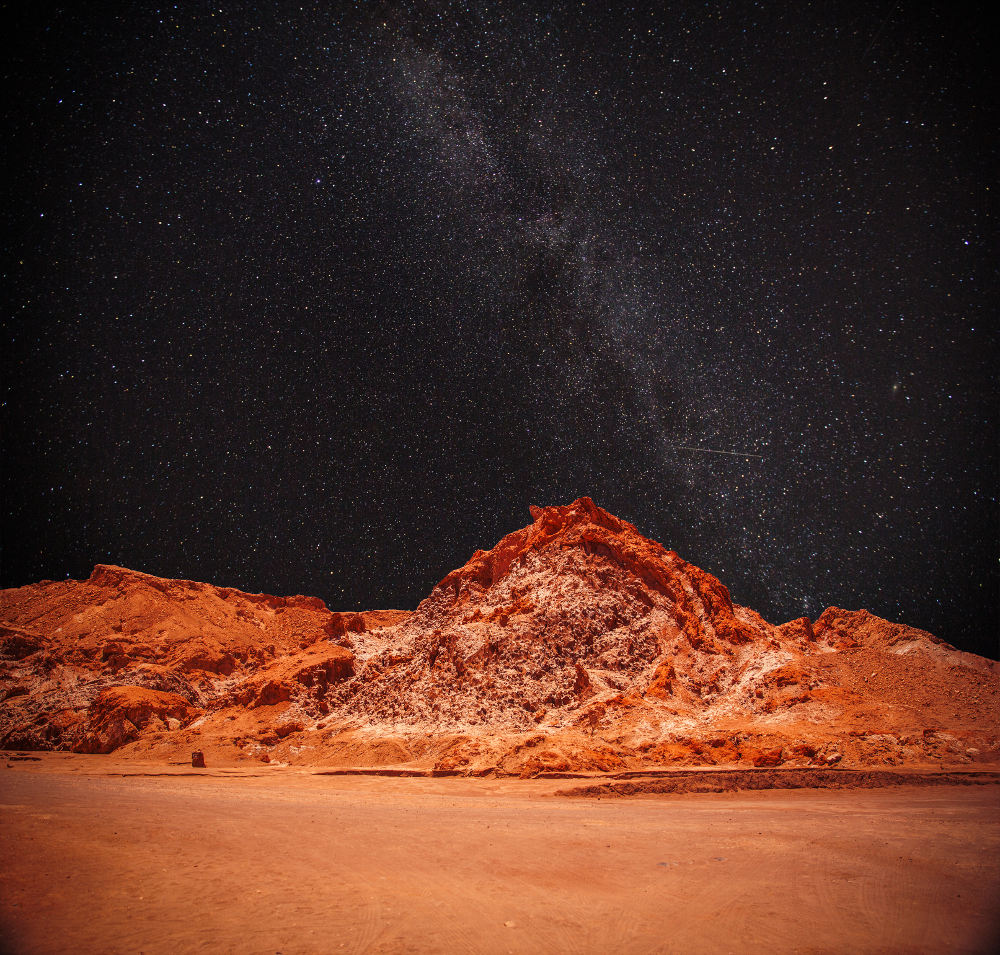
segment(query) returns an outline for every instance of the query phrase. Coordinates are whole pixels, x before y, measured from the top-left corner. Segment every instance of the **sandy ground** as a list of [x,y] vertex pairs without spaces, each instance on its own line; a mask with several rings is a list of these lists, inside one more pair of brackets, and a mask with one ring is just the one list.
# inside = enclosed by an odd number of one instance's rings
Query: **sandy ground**
[[318,776],[291,769],[248,775],[237,769],[201,775],[115,776],[109,763],[93,774],[81,773],[79,762],[0,765],[0,936],[7,952],[106,953],[545,952],[993,952],[1000,936],[1000,785],[849,791],[773,791],[603,799],[554,797],[564,780],[492,780]]

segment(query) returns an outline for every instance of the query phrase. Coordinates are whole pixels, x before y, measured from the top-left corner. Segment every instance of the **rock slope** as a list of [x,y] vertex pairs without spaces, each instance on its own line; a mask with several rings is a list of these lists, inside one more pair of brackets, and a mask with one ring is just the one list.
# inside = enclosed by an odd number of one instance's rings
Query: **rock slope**
[[406,612],[331,613],[317,597],[256,595],[186,580],[168,580],[114,566],[97,565],[87,581],[44,582],[0,593],[0,745],[15,748],[108,752],[151,732],[180,729],[226,703],[249,709],[283,703],[306,693],[321,698],[329,684],[353,674],[354,656],[344,645],[367,627],[398,623]]
[[409,764],[459,772],[518,772],[616,769],[669,764],[754,765],[932,765],[1000,762],[1000,666],[958,651],[929,634],[858,611],[829,608],[815,621],[802,618],[776,627],[733,601],[719,581],[583,497],[569,505],[531,509],[532,522],[446,576],[416,610],[331,613],[317,598],[256,595],[185,581],[170,581],[100,564],[87,582],[46,582],[0,593],[0,746],[63,749],[147,758],[200,748],[233,758],[358,765]]

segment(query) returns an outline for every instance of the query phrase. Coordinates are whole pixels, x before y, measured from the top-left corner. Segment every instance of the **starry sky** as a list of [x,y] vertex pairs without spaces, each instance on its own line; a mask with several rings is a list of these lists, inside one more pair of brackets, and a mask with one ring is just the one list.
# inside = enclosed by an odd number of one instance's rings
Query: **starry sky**
[[585,494],[715,576],[772,622],[819,614],[826,605],[869,609],[992,657],[998,654],[998,481],[995,180],[997,160],[990,46],[981,7],[953,2],[507,3],[434,1],[224,4],[23,4],[2,14],[17,51],[4,62],[6,171],[3,338],[3,586],[87,574],[97,561],[264,592],[317,594],[334,609],[415,606],[447,571],[529,521],[528,504],[566,503]]

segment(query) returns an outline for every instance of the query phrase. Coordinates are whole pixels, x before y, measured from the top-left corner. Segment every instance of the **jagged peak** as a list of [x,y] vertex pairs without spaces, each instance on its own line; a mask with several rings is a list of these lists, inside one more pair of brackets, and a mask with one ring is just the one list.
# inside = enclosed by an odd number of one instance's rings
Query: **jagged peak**
[[531,505],[529,511],[535,525],[547,529],[551,529],[589,523],[604,527],[614,532],[620,532],[627,528],[635,530],[632,526],[599,506],[588,496],[583,496],[567,505],[541,506]]
[[580,497],[569,505],[541,506],[531,505],[529,511],[534,523],[504,536],[494,547],[487,550],[477,550],[465,564],[446,575],[435,588],[436,592],[459,589],[464,582],[469,581],[488,588],[506,576],[515,562],[533,551],[539,551],[554,543],[582,543],[587,528],[616,535],[627,529],[638,535],[634,528],[598,506],[588,497]]
[[581,497],[569,504],[529,508],[534,523],[507,535],[489,550],[477,550],[466,564],[445,576],[431,595],[439,600],[449,601],[470,585],[487,590],[506,577],[517,563],[532,553],[579,548],[588,554],[603,557],[625,568],[651,590],[668,595],[672,600],[685,602],[690,594],[697,592],[702,603],[728,614],[732,614],[732,603],[727,589],[713,576],[688,563],[655,541],[646,537],[632,525],[600,507],[589,497]]

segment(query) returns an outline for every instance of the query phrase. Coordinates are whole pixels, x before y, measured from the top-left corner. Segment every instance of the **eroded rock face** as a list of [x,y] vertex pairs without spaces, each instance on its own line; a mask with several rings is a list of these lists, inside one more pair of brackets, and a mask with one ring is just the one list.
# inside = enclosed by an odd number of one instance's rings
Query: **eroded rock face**
[[102,690],[91,704],[74,749],[86,753],[108,753],[138,738],[144,728],[155,720],[157,728],[165,728],[165,719],[176,719],[179,725],[185,725],[200,713],[199,709],[191,706],[187,700],[178,694],[136,686],[120,686]]
[[[926,725],[929,717],[984,730],[986,747],[996,754],[999,742],[997,665],[957,651],[928,634],[860,612],[829,609],[814,623],[804,618],[776,627],[736,604],[720,582],[584,498],[564,507],[532,508],[533,522],[446,576],[412,615],[395,627],[392,641],[378,652],[360,653],[355,675],[328,693],[332,714],[360,726],[429,735],[456,732],[463,737],[439,762],[440,768],[487,765],[507,759],[480,742],[483,734],[542,732],[546,740],[572,733],[615,740],[615,750],[659,761],[829,764],[841,735],[856,759],[890,763],[918,756],[908,728]],[[617,765],[607,752],[578,740],[565,752],[548,744],[519,763],[556,770],[572,766],[598,768]],[[945,714],[941,701],[965,700],[964,711]],[[964,758],[968,733],[952,743],[953,756]]]
[[858,611],[829,608],[815,622],[802,617],[776,627],[733,601],[722,583],[583,497],[567,506],[531,508],[532,521],[446,576],[415,611],[332,613],[316,598],[257,595],[100,565],[87,581],[48,582],[0,593],[0,746],[148,755],[216,744],[249,759],[356,764],[419,762],[445,771],[525,773],[683,763],[769,766],[1000,761],[1000,666],[950,647],[929,634]]
[[[584,498],[566,507],[532,508],[533,524],[504,538],[493,550],[476,552],[467,564],[446,576],[413,614],[397,626],[393,645],[366,660],[355,677],[332,693],[335,709],[346,716],[361,713],[375,721],[420,721],[527,728],[544,719],[569,721],[591,697],[614,697],[626,692],[687,700],[719,691],[731,678],[725,665],[742,645],[766,641],[771,629],[753,613],[738,615],[724,585]],[[668,657],[671,679],[659,665]]]
[[338,644],[349,631],[365,632],[366,614],[333,614],[317,598],[259,595],[188,581],[164,579],[114,566],[98,565],[87,581],[45,582],[0,593],[0,745],[23,748],[59,748],[85,752],[110,752],[151,733],[183,730],[195,717],[239,698],[246,705],[288,702],[317,684],[345,678],[352,671],[353,653]]
[[318,701],[324,700],[331,687],[354,675],[354,655],[350,650],[335,644],[324,642],[275,661],[241,682],[222,699],[226,704],[253,707],[272,705],[306,695]]

